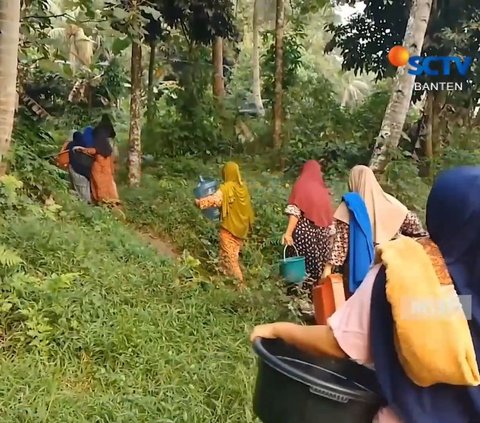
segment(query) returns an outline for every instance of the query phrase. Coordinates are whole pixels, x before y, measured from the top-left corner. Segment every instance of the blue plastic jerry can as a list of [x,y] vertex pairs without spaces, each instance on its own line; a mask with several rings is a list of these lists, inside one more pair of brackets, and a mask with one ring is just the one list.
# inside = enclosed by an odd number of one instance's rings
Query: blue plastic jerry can
[[[200,175],[198,184],[195,188],[193,192],[196,199],[201,199],[213,194],[218,190],[218,182],[215,180],[206,180]],[[202,210],[203,215],[210,220],[214,221],[219,220],[220,216],[220,212],[218,208],[210,208]]]

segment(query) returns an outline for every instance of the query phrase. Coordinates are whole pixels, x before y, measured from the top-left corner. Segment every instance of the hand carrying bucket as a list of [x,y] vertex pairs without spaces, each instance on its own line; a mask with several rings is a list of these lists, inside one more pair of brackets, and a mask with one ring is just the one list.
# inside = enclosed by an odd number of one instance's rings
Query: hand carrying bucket
[[292,284],[300,284],[305,280],[306,276],[305,257],[299,255],[297,248],[293,245],[292,245],[296,252],[297,256],[295,257],[286,257],[286,250],[289,245],[284,246],[283,259],[280,263],[280,272],[281,276],[285,279],[287,283]]

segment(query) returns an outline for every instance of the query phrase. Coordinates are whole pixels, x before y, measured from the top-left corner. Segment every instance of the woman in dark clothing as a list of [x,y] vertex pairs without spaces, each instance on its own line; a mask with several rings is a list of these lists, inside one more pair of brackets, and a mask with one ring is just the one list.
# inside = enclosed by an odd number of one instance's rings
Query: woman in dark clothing
[[101,123],[93,130],[94,148],[84,149],[86,153],[94,155],[95,159],[92,168],[91,186],[93,199],[98,203],[108,203],[119,204],[119,199],[116,184],[114,180],[114,168],[112,155],[113,150],[108,138],[109,131],[108,126]]
[[106,137],[109,138],[113,139],[116,137],[116,133],[113,126],[112,122],[108,114],[103,114],[100,122],[97,126],[97,129],[98,128],[105,132]]
[[68,144],[69,158],[69,173],[75,190],[80,198],[88,203],[91,203],[91,190],[90,185],[91,169],[93,162],[93,158],[78,150],[85,147],[84,139],[81,133],[77,131],[73,135],[73,140]]
[[115,174],[118,166],[118,161],[119,155],[118,148],[115,141],[116,135],[115,128],[114,130],[113,124],[108,114],[103,114],[100,122],[97,127],[109,140],[110,144],[112,148],[112,157],[114,172]]

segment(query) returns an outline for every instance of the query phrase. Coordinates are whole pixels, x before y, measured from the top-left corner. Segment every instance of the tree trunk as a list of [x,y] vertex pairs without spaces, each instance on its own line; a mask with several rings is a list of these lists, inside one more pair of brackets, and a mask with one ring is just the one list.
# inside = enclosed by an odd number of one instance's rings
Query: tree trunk
[[260,51],[259,28],[259,19],[258,14],[261,0],[254,0],[253,23],[253,49],[252,56],[253,78],[252,88],[254,100],[257,112],[260,116],[264,116],[265,112],[262,100],[261,91],[260,63]]
[[432,109],[433,116],[432,125],[432,152],[435,157],[441,149],[443,143],[442,140],[443,136],[442,131],[442,124],[440,116],[446,102],[447,96],[445,91],[441,91],[437,92],[434,92],[434,97]]
[[213,83],[213,96],[219,99],[223,98],[225,93],[224,81],[223,72],[223,39],[220,37],[216,37],[213,43],[212,52],[212,58],[214,70]]
[[11,138],[14,122],[14,117],[17,98],[16,82],[17,76],[17,66],[19,39],[20,19],[20,0],[2,0],[0,3],[0,102],[0,175],[4,175],[7,169],[6,156],[9,151],[11,142]]
[[423,157],[424,159],[421,165],[419,174],[423,177],[430,176],[432,171],[433,147],[433,132],[434,118],[433,114],[434,106],[434,101],[435,93],[430,91],[427,94],[424,113],[424,120],[426,128],[426,133],[424,138],[423,151]]
[[150,41],[150,53],[148,75],[148,94],[147,99],[148,97],[147,104],[147,125],[150,125],[152,123],[154,115],[154,92],[153,88],[154,84],[155,72],[154,74],[155,69],[156,47],[156,41]]
[[[415,76],[408,74],[408,66],[403,66],[398,68],[394,83],[391,97],[384,116],[379,135],[378,135],[370,162],[370,166],[374,172],[382,172],[387,164],[389,159],[389,154],[391,150],[397,148],[410,104],[414,86]],[[403,44],[408,50],[411,56],[419,56],[421,52],[432,4],[432,0],[413,0],[407,25]]]
[[129,154],[128,161],[129,165],[128,182],[130,186],[139,186],[141,179],[141,168],[142,160],[141,137],[142,91],[142,46],[137,42],[132,42],[131,67],[131,91],[130,114],[129,147]]
[[279,150],[282,145],[282,107],[283,85],[283,53],[284,31],[284,0],[276,0],[276,14],[275,37],[275,92],[273,114],[273,145],[274,149]]

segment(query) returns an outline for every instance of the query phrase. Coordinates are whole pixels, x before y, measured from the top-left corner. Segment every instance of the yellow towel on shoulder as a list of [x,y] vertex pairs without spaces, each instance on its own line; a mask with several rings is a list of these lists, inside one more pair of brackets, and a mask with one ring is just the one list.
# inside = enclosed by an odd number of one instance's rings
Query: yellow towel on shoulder
[[426,387],[439,383],[457,385],[476,386],[480,384],[480,377],[474,347],[466,318],[453,285],[442,285],[431,259],[420,244],[411,238],[401,237],[377,247],[377,262],[382,262],[386,269],[386,296],[391,305],[395,328],[395,343],[399,360],[407,375],[414,383],[422,387]]

